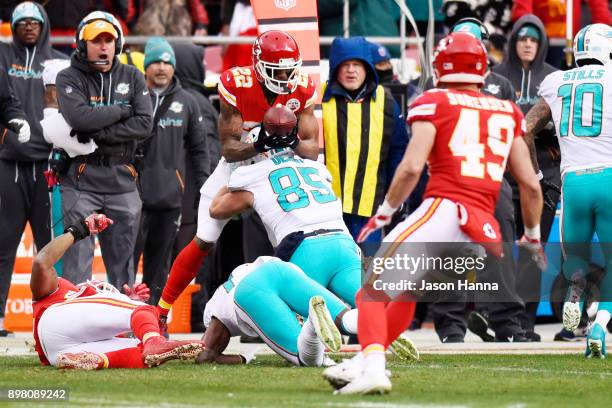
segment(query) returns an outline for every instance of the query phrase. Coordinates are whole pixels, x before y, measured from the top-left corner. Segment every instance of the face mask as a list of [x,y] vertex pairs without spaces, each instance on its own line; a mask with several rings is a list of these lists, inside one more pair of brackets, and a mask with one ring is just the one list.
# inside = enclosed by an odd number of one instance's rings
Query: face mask
[[376,73],[378,77],[379,81],[379,83],[387,83],[393,81],[393,71],[392,69],[386,70],[380,70],[376,69]]

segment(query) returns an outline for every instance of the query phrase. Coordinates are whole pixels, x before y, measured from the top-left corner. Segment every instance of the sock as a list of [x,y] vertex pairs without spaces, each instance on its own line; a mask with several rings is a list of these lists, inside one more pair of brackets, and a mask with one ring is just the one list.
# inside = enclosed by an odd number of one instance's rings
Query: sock
[[387,304],[384,302],[369,300],[363,300],[361,289],[356,296],[356,303],[358,307],[358,337],[362,350],[371,344],[385,344],[387,336],[387,322],[385,310]]
[[602,310],[600,309],[597,313],[595,320],[595,323],[598,323],[605,331],[607,326],[607,325],[611,317],[610,311],[606,310]]
[[105,368],[144,368],[148,367],[144,363],[142,355],[142,347],[133,347],[131,348],[127,348],[101,354],[105,360]]
[[406,330],[407,330],[411,323],[416,309],[416,302],[401,302],[390,302],[387,306],[385,312],[386,312],[387,326],[387,336],[385,344],[385,349],[394,341]]
[[340,322],[341,330],[342,334],[357,334],[358,316],[358,309],[351,309],[345,313],[342,317]]
[[386,361],[385,356],[385,348],[383,344],[378,344],[374,343],[369,345],[363,350],[364,360],[364,374],[368,375],[372,374],[376,375],[385,374],[385,365]]
[[324,356],[324,346],[318,337],[309,317],[304,324],[298,336],[298,357],[300,362],[307,366],[321,366]]
[[131,317],[131,328],[137,338],[141,340],[144,345],[150,338],[161,337],[159,323],[159,316],[156,308],[150,305],[146,305],[144,306],[140,306],[133,311]]
[[161,316],[167,316],[170,309],[178,297],[189,284],[196,276],[201,265],[208,253],[208,249],[202,251],[197,243],[192,240],[178,255],[173,264],[167,281],[158,304],[158,311]]

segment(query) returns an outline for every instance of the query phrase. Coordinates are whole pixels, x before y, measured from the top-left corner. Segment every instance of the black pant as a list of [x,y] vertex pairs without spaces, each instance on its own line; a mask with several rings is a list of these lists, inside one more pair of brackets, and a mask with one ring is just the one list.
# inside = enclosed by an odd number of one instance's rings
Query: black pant
[[151,298],[150,303],[154,305],[158,302],[167,279],[169,272],[173,246],[180,223],[180,208],[174,209],[162,210],[142,210],[140,227],[134,250],[134,260],[135,268],[137,268],[137,263],[142,253],[143,256],[143,282],[147,284],[151,291]]
[[[518,290],[525,304],[525,309],[521,316],[521,323],[523,328],[527,331],[533,331],[540,297],[541,283],[541,271],[532,259],[530,253],[522,248],[519,252],[518,269]],[[543,207],[542,215],[540,220],[541,240],[547,242],[556,212],[556,206],[561,195],[549,190],[548,195],[553,201],[555,205],[555,209],[551,209],[547,206]],[[542,169],[545,181],[561,186],[561,180],[559,166]],[[523,235],[524,229],[522,218],[520,214],[520,204],[519,197],[515,195],[515,212],[519,211],[516,216],[516,231],[519,238]]]
[[26,222],[30,222],[36,247],[39,250],[51,240],[51,218],[49,194],[46,180],[43,173],[48,167],[47,161],[25,162],[18,162],[6,160],[0,160],[0,317],[4,317],[7,298],[17,250],[25,228]]
[[[478,282],[498,282],[499,291],[495,299],[477,299],[476,308],[481,310],[487,309],[492,329],[500,336],[510,336],[521,331],[519,323],[519,315],[523,307],[520,298],[516,292],[516,278],[515,265],[512,255],[512,244],[514,237],[514,209],[512,199],[512,189],[505,179],[502,184],[495,212],[495,217],[499,224],[504,244],[505,257],[501,259],[488,256],[483,273],[478,275]],[[440,339],[450,336],[464,336],[467,328],[465,319],[466,297],[464,292],[445,292],[443,296],[431,305],[432,309],[435,329]],[[494,300],[503,300],[503,302]]]

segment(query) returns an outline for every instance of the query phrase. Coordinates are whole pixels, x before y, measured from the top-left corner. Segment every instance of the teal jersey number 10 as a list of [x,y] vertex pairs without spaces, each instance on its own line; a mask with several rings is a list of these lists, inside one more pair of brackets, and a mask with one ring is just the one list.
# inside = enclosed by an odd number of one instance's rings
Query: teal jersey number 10
[[[562,98],[562,106],[559,133],[561,137],[568,137],[570,120],[571,119],[573,135],[579,137],[596,137],[600,135],[602,130],[603,90],[603,86],[599,83],[582,83],[574,87],[574,84],[565,84],[559,87],[557,96]],[[587,94],[592,94],[592,106],[591,119],[590,123],[585,124],[583,116],[583,104]]]
[[270,173],[269,178],[273,191],[277,194],[277,201],[281,208],[286,212],[306,207],[311,203],[310,198],[321,204],[336,201],[336,197],[329,187],[319,180],[315,180],[311,177],[318,174],[317,169],[312,167],[285,167],[274,170]]

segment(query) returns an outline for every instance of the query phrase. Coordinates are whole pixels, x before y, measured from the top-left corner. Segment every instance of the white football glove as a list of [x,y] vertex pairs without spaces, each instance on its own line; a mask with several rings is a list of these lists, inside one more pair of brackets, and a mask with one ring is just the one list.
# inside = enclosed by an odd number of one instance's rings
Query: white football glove
[[380,205],[378,209],[376,214],[370,218],[368,222],[361,230],[357,238],[357,243],[361,243],[365,241],[370,234],[381,228],[382,228],[390,223],[393,215],[397,210],[397,208],[392,208],[385,199],[382,205]]
[[23,143],[27,143],[30,139],[31,132],[30,127],[27,121],[23,119],[13,119],[8,122],[8,128],[14,132],[18,134],[18,141],[23,144]]

